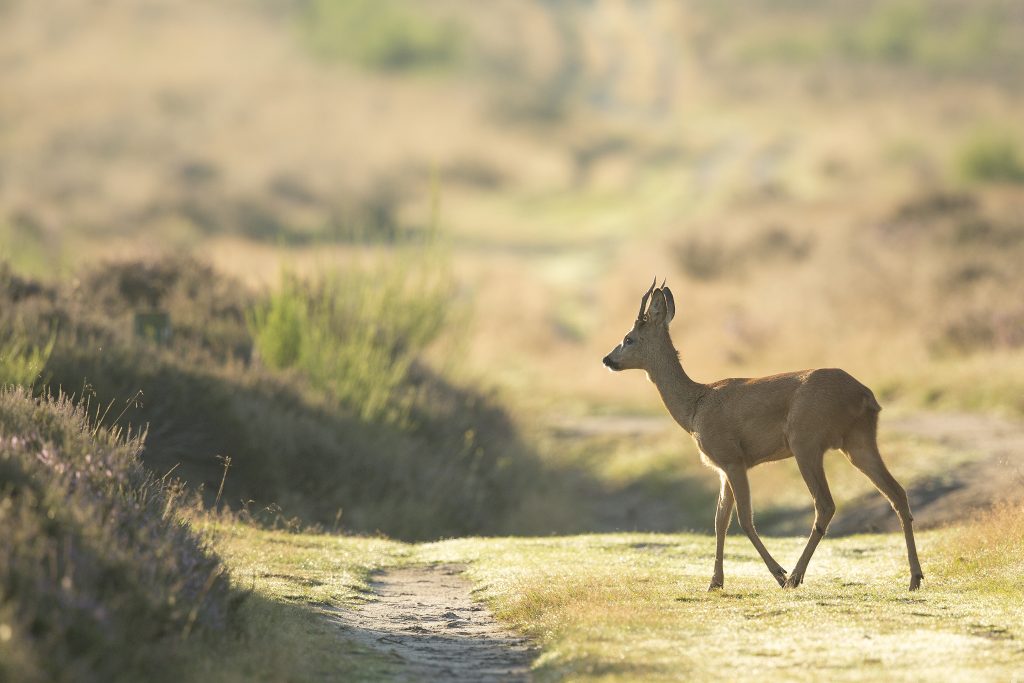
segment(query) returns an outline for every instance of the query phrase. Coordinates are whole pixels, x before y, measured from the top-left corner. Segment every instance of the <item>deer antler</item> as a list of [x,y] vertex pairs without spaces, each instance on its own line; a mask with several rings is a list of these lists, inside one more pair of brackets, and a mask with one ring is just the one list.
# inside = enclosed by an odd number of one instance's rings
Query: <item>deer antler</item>
[[645,309],[647,305],[649,299],[656,285],[656,275],[651,286],[647,292],[643,295],[637,319],[640,321],[644,320],[645,313]]

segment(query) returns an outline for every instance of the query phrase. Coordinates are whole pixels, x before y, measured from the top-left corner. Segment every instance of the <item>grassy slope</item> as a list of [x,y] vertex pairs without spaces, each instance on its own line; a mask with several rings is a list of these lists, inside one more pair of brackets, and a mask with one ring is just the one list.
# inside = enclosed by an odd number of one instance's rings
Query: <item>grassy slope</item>
[[[269,297],[252,292],[194,260],[174,257],[108,263],[83,272],[80,279],[51,284],[23,278],[0,263],[0,364],[10,335],[30,348],[55,339],[38,382],[82,395],[107,422],[149,426],[142,462],[159,476],[171,470],[194,490],[204,486],[208,503],[220,489],[225,456],[232,461],[221,500],[233,506],[244,500],[254,512],[267,507],[304,520],[361,532],[381,531],[405,539],[437,538],[444,535],[509,533],[541,528],[546,521],[527,502],[545,495],[536,484],[544,468],[501,402],[476,387],[454,383],[423,360],[424,333],[410,334],[412,327],[452,327],[451,314],[421,305],[428,283],[443,268],[425,252],[377,270],[345,269],[314,288],[295,285],[288,302],[303,312],[290,324],[260,331],[297,338],[316,353],[294,365],[269,362],[266,346],[255,341],[246,315],[263,310]],[[133,314],[155,310],[168,313],[171,340],[158,346],[132,335]],[[364,400],[367,386],[375,386],[376,407],[370,411]],[[424,277],[407,281],[413,269]]]
[[[351,660],[352,649],[339,648],[335,633],[293,600],[285,578],[293,565],[306,574],[304,586],[317,599],[344,602],[359,592],[369,569],[391,559],[391,550],[402,546],[386,541],[266,533],[259,536],[215,530],[215,524],[182,503],[182,488],[171,479],[156,479],[139,464],[139,439],[125,440],[119,432],[90,426],[86,414],[69,401],[34,400],[19,390],[2,389],[0,399],[0,681],[303,681],[372,675],[376,664],[372,656]],[[207,540],[230,559],[231,577]],[[193,530],[203,528],[205,539]]]
[[[927,580],[921,593],[907,593],[903,540],[897,535],[868,535],[826,540],[813,561],[807,584],[794,593],[776,588],[747,540],[733,535],[727,546],[725,591],[705,593],[712,562],[713,538],[701,535],[618,534],[541,538],[461,539],[422,545],[406,545],[379,540],[284,534],[222,524],[214,528],[216,544],[237,575],[251,576],[257,597],[299,604],[316,611],[321,601],[352,605],[360,599],[367,572],[380,565],[413,562],[465,562],[481,593],[501,617],[539,641],[544,652],[535,664],[539,679],[607,680],[736,679],[756,671],[769,680],[942,679],[1004,680],[1024,666],[1024,655],[1017,639],[1022,633],[1019,541],[993,541],[975,527],[926,532],[918,536]],[[283,631],[302,628],[315,637],[303,646],[325,655],[324,668],[345,660],[350,646],[323,648],[332,636],[325,620],[288,624]],[[768,538],[770,548],[789,564],[799,554],[802,538]],[[1020,511],[1014,511],[995,526],[1004,532],[1020,531]]]
[[228,630],[238,595],[229,586],[222,563],[180,519],[182,490],[173,480],[155,478],[138,461],[142,440],[119,429],[92,427],[84,410],[67,399],[31,399],[23,390],[0,389],[0,549],[0,680],[175,680],[186,665],[191,642]]

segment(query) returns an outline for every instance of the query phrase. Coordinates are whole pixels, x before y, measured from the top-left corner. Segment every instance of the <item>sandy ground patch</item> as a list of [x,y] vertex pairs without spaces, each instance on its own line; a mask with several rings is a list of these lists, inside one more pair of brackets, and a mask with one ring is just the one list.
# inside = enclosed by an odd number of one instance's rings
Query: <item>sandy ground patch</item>
[[528,641],[498,623],[485,606],[472,600],[470,583],[462,574],[464,568],[460,565],[442,564],[387,569],[376,574],[370,586],[373,599],[357,609],[339,608],[331,611],[330,618],[342,626],[345,637],[379,654],[383,652],[394,661],[397,680],[422,681],[530,681],[530,665],[535,655]]

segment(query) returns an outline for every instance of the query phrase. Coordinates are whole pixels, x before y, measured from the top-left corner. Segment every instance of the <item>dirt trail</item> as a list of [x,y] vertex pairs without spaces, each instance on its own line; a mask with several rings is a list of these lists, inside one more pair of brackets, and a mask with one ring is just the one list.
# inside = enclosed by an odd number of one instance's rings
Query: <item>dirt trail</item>
[[[345,637],[394,662],[393,678],[411,681],[529,681],[530,665],[536,654],[525,639],[499,624],[484,606],[472,600],[470,582],[462,575],[464,566],[448,564],[388,569],[376,574],[370,586],[374,599],[359,608],[335,608],[329,617],[343,627]],[[974,509],[983,508],[1001,500],[1024,500],[1024,423],[991,416],[962,413],[917,413],[885,421],[883,429],[934,441],[977,456],[948,471],[906,483],[919,529],[966,519]],[[849,504],[829,530],[834,534],[894,530],[898,524],[886,501],[873,492]],[[661,432],[672,425],[666,418],[579,419],[559,426],[566,435],[576,436]]]
[[395,676],[398,680],[419,681],[528,681],[530,665],[535,655],[528,642],[497,622],[486,607],[472,600],[470,583],[462,574],[464,567],[448,564],[389,569],[376,574],[370,586],[374,599],[359,608],[332,610],[330,618],[342,626],[346,637],[378,653],[382,653],[395,663]]

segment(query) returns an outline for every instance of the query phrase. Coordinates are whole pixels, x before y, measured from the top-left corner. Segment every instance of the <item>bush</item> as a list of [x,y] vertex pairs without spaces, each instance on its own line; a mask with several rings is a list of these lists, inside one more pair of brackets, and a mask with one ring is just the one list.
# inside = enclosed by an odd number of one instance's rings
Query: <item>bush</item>
[[66,399],[33,399],[22,389],[0,390],[0,548],[0,669],[0,680],[64,680],[87,681],[175,680],[182,666],[178,647],[194,630],[222,630],[228,621],[229,586],[222,566],[180,519],[179,485],[152,477],[136,457],[143,445],[139,435],[91,426],[83,408]]
[[132,344],[133,317],[138,314],[159,312],[167,315],[171,324],[170,335],[176,348],[207,354],[219,360],[236,359],[247,360],[252,353],[252,341],[245,325],[247,312],[254,303],[254,298],[238,281],[215,272],[210,266],[186,256],[170,256],[157,259],[133,260],[106,264],[83,273],[77,286],[65,292],[65,307],[82,322],[123,344]]
[[451,65],[458,59],[461,51],[461,34],[455,24],[427,16],[420,5],[402,0],[310,0],[300,23],[306,43],[317,56],[327,59],[342,59],[384,70],[403,70]]
[[776,264],[793,264],[802,262],[808,257],[814,246],[813,240],[806,236],[796,236],[783,226],[768,226],[748,237],[743,241],[729,246],[720,236],[706,237],[690,235],[677,241],[672,248],[679,266],[687,275],[696,280],[710,281],[726,277],[742,277],[748,274],[752,267]]
[[958,155],[958,164],[961,175],[968,180],[980,182],[1002,182],[1019,183],[1024,182],[1024,161],[1021,157],[1017,139],[1006,131],[986,130],[976,133],[962,145]]
[[[63,387],[89,400],[106,422],[148,426],[143,461],[159,475],[172,469],[212,503],[223,473],[221,457],[233,458],[222,500],[276,524],[278,515],[260,515],[259,508],[281,509],[306,521],[333,525],[340,511],[343,528],[417,539],[469,533],[509,532],[543,478],[539,463],[501,407],[477,391],[452,385],[421,360],[421,351],[450,321],[450,280],[434,249],[423,246],[400,256],[390,267],[333,274],[311,283],[290,278],[281,292],[260,298],[194,261],[175,259],[111,263],[81,275],[77,286],[50,289],[24,281],[5,289],[0,279],[0,330],[16,318],[45,341],[44,331],[57,324],[61,330],[45,368],[51,387]],[[171,338],[164,345],[133,335],[130,323],[134,312],[155,308],[170,312]],[[255,341],[246,322],[245,308],[250,308]],[[245,351],[257,347],[261,363]]]

